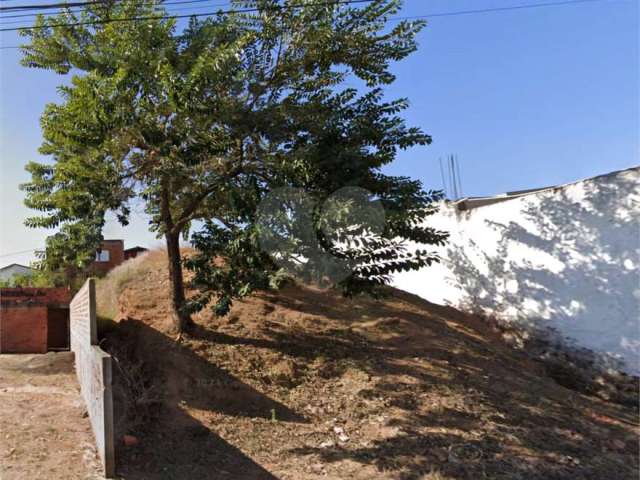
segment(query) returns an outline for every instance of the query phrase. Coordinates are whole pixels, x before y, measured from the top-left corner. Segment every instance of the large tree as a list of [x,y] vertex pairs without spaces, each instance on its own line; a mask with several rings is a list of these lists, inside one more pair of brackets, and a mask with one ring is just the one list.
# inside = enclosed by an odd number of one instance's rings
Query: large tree
[[[232,299],[268,282],[279,267],[260,247],[260,224],[255,213],[266,194],[280,187],[294,187],[308,193],[319,206],[330,194],[346,186],[360,187],[385,209],[385,228],[370,239],[361,227],[353,248],[345,248],[345,237],[336,230],[322,228],[321,206],[311,216],[321,250],[348,261],[353,274],[339,280],[347,293],[388,282],[391,272],[426,265],[438,259],[424,250],[406,250],[406,239],[425,244],[443,243],[445,235],[422,225],[439,193],[423,190],[419,181],[384,175],[380,169],[394,160],[397,150],[431,142],[418,128],[408,128],[398,114],[408,105],[405,99],[384,101],[382,88],[395,80],[388,67],[417,49],[414,39],[423,22],[402,21],[389,26],[388,18],[398,12],[401,0],[346,1],[330,0],[269,0],[235,1],[224,11],[199,19],[193,17],[182,28],[177,19],[168,17],[155,0],[104,0],[52,17],[38,17],[34,29],[24,30],[23,65],[71,76],[71,81],[60,87],[61,103],[47,105],[41,120],[44,140],[40,153],[51,156],[52,162],[27,164],[33,180],[24,185],[27,205],[43,213],[27,220],[28,226],[57,228],[59,232],[48,239],[44,262],[55,268],[87,265],[99,243],[106,214],[110,212],[126,225],[132,203],[142,201],[151,219],[151,228],[166,239],[176,329],[181,331],[191,324],[190,311],[202,307],[215,294],[217,311],[225,314]],[[204,221],[204,228],[193,239],[200,253],[190,260],[200,292],[189,305],[185,297],[180,238],[188,235],[193,221]],[[356,88],[344,85],[348,79],[360,82]]]

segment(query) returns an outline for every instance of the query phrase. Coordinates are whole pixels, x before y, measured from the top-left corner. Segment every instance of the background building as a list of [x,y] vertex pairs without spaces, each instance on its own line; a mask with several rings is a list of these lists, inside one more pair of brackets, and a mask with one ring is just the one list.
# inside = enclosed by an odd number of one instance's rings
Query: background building
[[4,282],[12,280],[16,276],[30,276],[32,273],[32,269],[26,266],[14,263],[1,268],[0,269],[0,282]]

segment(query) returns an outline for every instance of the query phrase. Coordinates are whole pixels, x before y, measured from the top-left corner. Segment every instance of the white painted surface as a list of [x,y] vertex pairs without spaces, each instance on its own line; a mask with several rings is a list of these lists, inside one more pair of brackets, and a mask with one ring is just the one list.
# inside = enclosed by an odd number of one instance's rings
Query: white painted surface
[[565,341],[624,362],[624,370],[640,375],[640,168],[634,168],[460,212],[453,204],[443,204],[439,213],[429,219],[430,226],[450,232],[449,244],[438,250],[444,262],[419,271],[400,274],[395,278],[395,285],[435,303],[450,305],[530,327],[555,330]]

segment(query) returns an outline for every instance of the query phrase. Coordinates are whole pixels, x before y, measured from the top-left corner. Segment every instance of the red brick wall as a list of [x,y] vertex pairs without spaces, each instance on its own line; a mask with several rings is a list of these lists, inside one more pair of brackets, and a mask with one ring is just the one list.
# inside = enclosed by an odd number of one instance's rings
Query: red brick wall
[[124,249],[124,240],[104,240],[101,244],[101,251],[109,251],[109,262],[100,262],[94,261],[91,266],[91,270],[95,273],[104,274],[124,262],[125,258]]
[[0,288],[0,304],[4,305],[29,304],[48,305],[52,304],[69,305],[71,298],[71,291],[66,288],[19,288]]
[[66,288],[0,288],[0,353],[46,353],[48,349],[48,316],[49,306],[58,307],[68,307],[71,297],[71,291]]
[[47,318],[48,308],[44,305],[28,305],[24,304],[20,305],[9,306],[3,305],[0,311],[0,353],[47,353]]

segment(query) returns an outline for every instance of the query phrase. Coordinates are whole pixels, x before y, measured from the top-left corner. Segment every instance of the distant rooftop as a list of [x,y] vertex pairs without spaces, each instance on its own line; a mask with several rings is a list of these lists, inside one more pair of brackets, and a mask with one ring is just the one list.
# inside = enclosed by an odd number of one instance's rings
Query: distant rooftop
[[21,264],[15,263],[13,263],[0,268],[0,270],[5,270],[11,268],[17,267],[31,270],[31,267],[26,266]]
[[640,166],[630,168],[599,175],[592,177],[571,182],[565,184],[543,187],[522,190],[510,191],[500,194],[492,196],[487,196],[467,197],[451,202],[457,209],[461,211],[469,210],[484,206],[493,204],[547,190],[552,190],[587,181],[610,176],[615,176],[623,172],[636,170],[640,170]]

